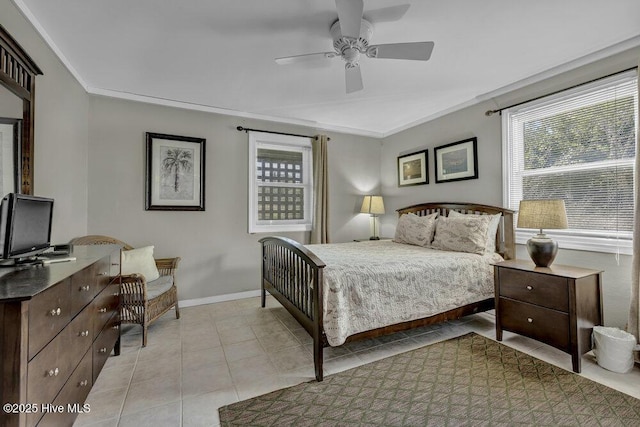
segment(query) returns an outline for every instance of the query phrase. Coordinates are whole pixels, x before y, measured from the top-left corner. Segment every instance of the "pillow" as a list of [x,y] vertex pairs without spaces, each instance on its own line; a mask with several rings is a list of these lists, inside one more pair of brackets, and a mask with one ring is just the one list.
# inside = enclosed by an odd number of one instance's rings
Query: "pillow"
[[[496,247],[495,244],[496,240],[496,236],[502,214],[497,214],[493,215],[485,215],[483,216],[491,218],[487,235],[486,248],[486,252],[492,253],[496,251]],[[453,210],[449,212],[448,217],[463,217],[469,215],[476,215],[474,214],[463,214]]]
[[424,216],[419,216],[411,213],[400,216],[393,241],[399,243],[403,243],[421,246],[430,246],[434,233],[436,220],[438,212]]
[[481,254],[486,253],[486,243],[488,230],[491,218],[487,216],[474,215],[472,216],[464,215],[461,217],[440,217],[437,221],[434,239],[431,248],[443,250]]
[[122,251],[121,271],[123,275],[127,275],[136,273],[144,276],[147,282],[155,280],[160,277],[153,255],[154,245],[125,251]]

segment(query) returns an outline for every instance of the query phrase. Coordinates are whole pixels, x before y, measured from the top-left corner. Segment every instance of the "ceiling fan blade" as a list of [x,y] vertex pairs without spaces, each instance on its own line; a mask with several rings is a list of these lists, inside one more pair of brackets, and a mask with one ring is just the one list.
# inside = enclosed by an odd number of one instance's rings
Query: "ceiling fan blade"
[[364,6],[363,0],[335,0],[340,24],[341,33],[343,37],[359,38]]
[[301,63],[306,63],[323,60],[327,58],[332,58],[338,56],[336,52],[322,52],[320,53],[316,53],[299,55],[286,57],[276,58],[275,62],[280,65],[285,65]]
[[414,42],[376,45],[370,46],[366,53],[368,57],[375,58],[397,59],[416,60],[420,60],[425,61],[430,59],[434,46],[434,42]]
[[393,22],[401,19],[405,15],[407,11],[410,7],[410,4],[406,4],[402,5],[392,6],[389,7],[367,11],[364,15],[364,19],[374,24],[382,22]]
[[345,68],[346,84],[346,92],[350,93],[362,90],[363,86],[362,77],[359,65],[352,65],[346,64]]

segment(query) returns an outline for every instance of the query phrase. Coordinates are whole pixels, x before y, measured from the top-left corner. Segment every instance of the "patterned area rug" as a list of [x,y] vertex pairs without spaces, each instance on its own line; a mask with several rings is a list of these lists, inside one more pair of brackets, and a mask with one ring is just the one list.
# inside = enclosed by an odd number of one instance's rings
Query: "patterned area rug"
[[323,382],[309,382],[220,408],[221,426],[477,426],[481,425],[502,426],[525,425],[550,426],[640,426],[640,400],[547,363],[484,337],[473,333],[394,356],[326,377]]

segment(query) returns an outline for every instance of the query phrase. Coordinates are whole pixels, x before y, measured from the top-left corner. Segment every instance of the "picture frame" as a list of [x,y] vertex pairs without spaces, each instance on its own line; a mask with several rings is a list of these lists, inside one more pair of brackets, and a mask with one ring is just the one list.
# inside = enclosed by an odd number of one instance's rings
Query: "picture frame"
[[398,156],[397,161],[398,187],[429,184],[428,153],[428,148],[420,151]]
[[478,179],[477,142],[477,136],[467,139],[444,145],[434,148],[435,176],[436,183],[450,182],[463,180]]
[[205,211],[205,148],[206,140],[201,138],[146,132],[146,177],[145,210],[186,211]]
[[1,197],[6,194],[12,192],[20,192],[20,187],[22,166],[21,143],[22,137],[21,133],[22,129],[22,119],[6,118],[0,118],[0,185]]

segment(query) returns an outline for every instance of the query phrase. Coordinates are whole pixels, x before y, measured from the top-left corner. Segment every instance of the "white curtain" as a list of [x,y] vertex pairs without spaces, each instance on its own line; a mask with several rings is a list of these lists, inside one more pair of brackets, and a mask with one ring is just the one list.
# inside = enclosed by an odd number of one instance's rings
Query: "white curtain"
[[317,135],[312,142],[313,167],[314,183],[314,220],[310,239],[310,243],[329,243],[329,223],[328,212],[329,206],[328,197],[328,155],[327,153],[328,139],[327,135]]
[[[640,146],[640,125],[636,122],[636,154],[634,192],[635,190],[635,208],[634,223],[633,246],[632,274],[631,289],[631,299],[628,326],[628,331],[635,336],[637,341],[640,342],[640,154],[638,149]],[[637,89],[639,93],[638,99],[640,104],[640,81]],[[637,111],[640,111],[640,105],[639,105]],[[638,71],[640,74],[640,67]]]

